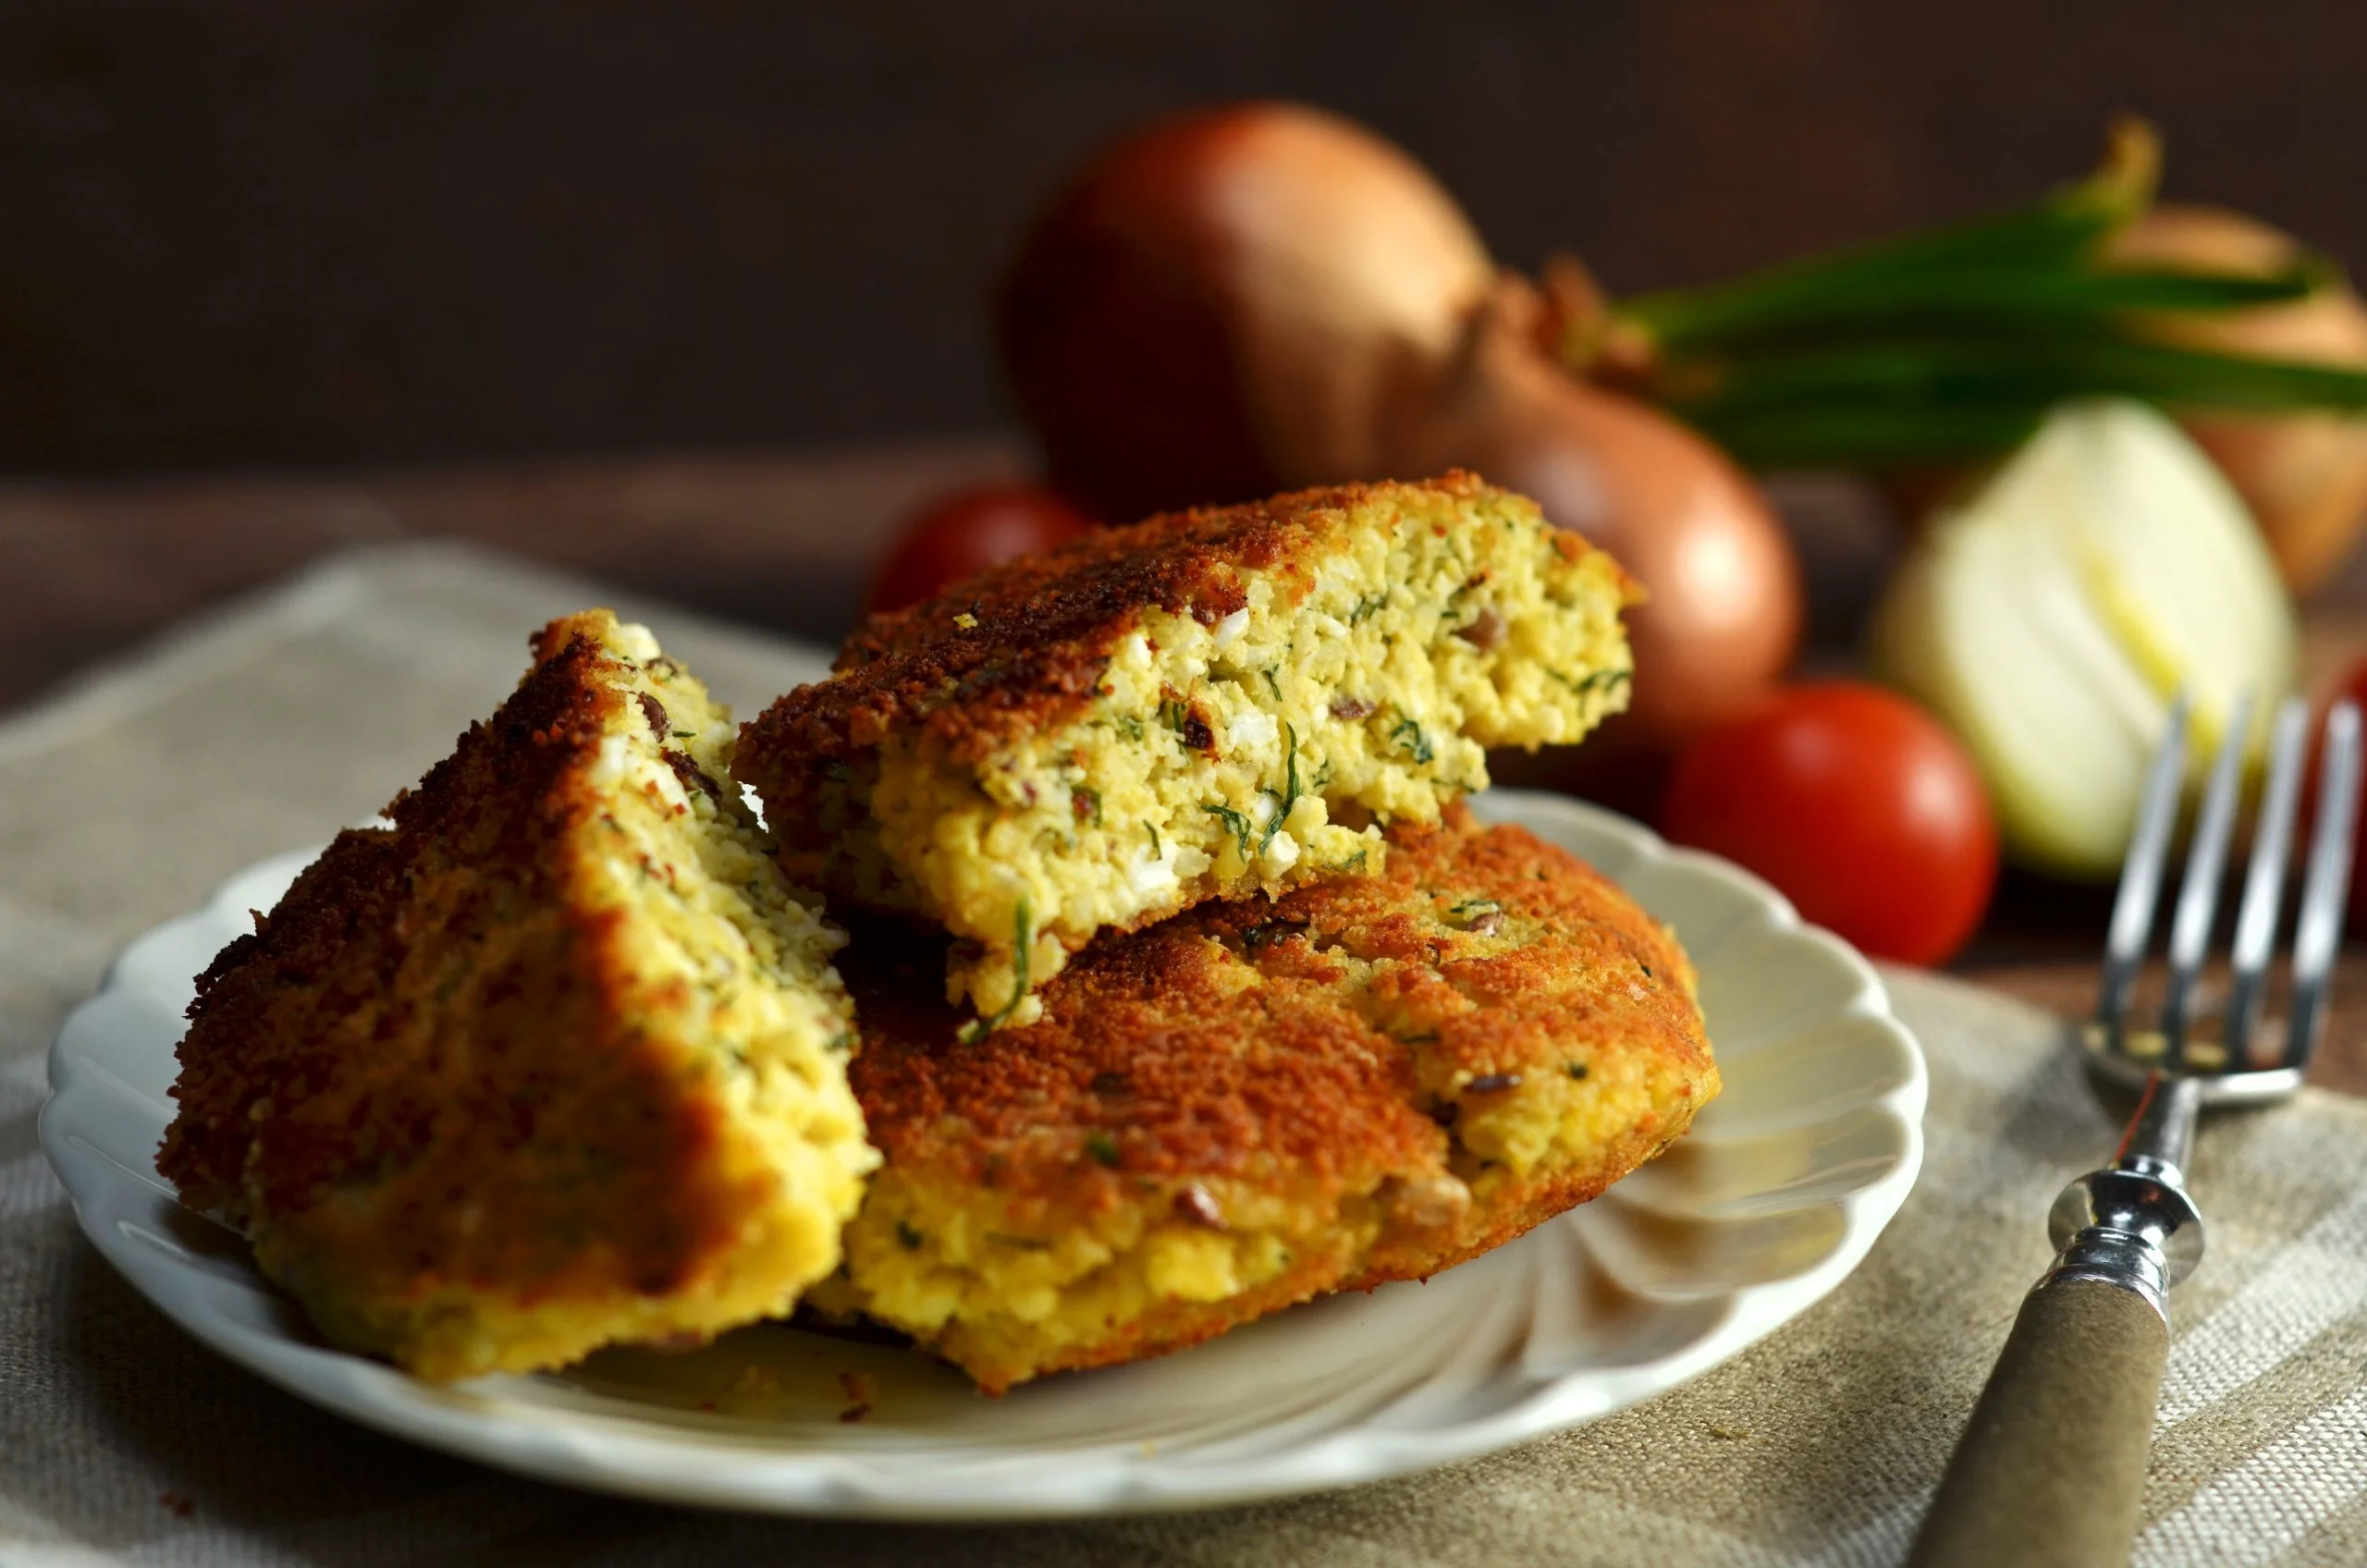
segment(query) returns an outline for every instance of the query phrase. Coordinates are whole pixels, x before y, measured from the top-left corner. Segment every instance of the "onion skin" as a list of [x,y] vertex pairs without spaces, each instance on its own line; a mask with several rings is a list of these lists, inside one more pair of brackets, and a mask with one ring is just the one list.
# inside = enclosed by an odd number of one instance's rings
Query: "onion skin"
[[1104,518],[1134,518],[1184,506],[1239,502],[1294,486],[1386,476],[1397,471],[1379,441],[1392,403],[1418,398],[1495,276],[1494,263],[1452,199],[1407,153],[1348,120],[1298,105],[1247,103],[1168,120],[1094,158],[1057,197],[1028,235],[994,302],[999,345],[1022,410],[1043,442],[1051,476]]
[[1251,104],[1174,118],[1100,154],[1060,194],[1025,242],[996,301],[1000,348],[1024,413],[1043,441],[1052,481],[1106,518],[1123,518],[1322,484],[1425,476],[1460,466],[1539,501],[1548,518],[1612,553],[1652,594],[1628,619],[1637,667],[1634,704],[1585,750],[1661,752],[1749,706],[1778,679],[1797,644],[1803,613],[1799,570],[1782,526],[1755,485],[1705,440],[1647,405],[1576,382],[1542,347],[1544,306],[1532,287],[1499,273],[1451,197],[1405,153],[1348,121],[1294,105]]
[[[2298,594],[2322,584],[2350,555],[2367,515],[2367,419],[2326,413],[2267,415],[2179,411],[2178,422],[2228,477],[2262,528],[2286,583]],[[2152,329],[2167,341],[2258,356],[2367,367],[2367,310],[2349,286],[2336,282],[2300,301],[2218,314],[2155,317]],[[2243,214],[2221,209],[2165,203],[2116,236],[2110,253],[2114,261],[2157,265],[2193,265],[2264,274],[2293,263],[2303,249],[2293,237]]]
[[1548,518],[1611,553],[1648,591],[1650,599],[1625,618],[1635,652],[1636,680],[1630,710],[1603,726],[1588,754],[1631,748],[1659,752],[1748,710],[1776,682],[1791,660],[1802,630],[1804,594],[1797,561],[1783,525],[1756,485],[1702,437],[1639,401],[1574,380],[1536,349],[1536,296],[1516,280],[1506,280],[1472,321],[1463,353],[1416,427],[1395,431],[1393,443],[1423,470],[1463,466],[1538,501]]
[[[1784,528],[1756,486],[1702,439],[1640,403],[1565,380],[1541,403],[1539,430],[1525,451],[1517,433],[1505,438],[1499,482],[1539,499],[1549,518],[1581,532],[1621,561],[1654,596],[1627,619],[1637,666],[1634,698],[1612,737],[1615,742],[1658,748],[1681,741],[1747,709],[1784,673],[1800,641],[1804,595],[1798,565]],[[1581,478],[1579,455],[1594,459],[1592,476]],[[1577,508],[1589,499],[1597,510],[1583,521]]]

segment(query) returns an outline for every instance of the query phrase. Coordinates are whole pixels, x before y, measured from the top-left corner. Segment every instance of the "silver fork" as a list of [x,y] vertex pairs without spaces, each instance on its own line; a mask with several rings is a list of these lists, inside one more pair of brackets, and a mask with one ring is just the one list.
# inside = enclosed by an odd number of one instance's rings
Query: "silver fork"
[[2165,995],[2156,1028],[2131,1027],[2130,1000],[2154,922],[2184,777],[2188,703],[2181,697],[2148,775],[2109,927],[2097,1013],[2084,1034],[2089,1061],[2098,1075],[2137,1089],[2140,1101],[2109,1166],[2075,1180],[2055,1202],[2048,1220],[2058,1258],[2030,1293],[1949,1465],[1909,1560],[1910,1568],[2103,1568],[2126,1564],[2134,1540],[2153,1417],[2169,1347],[2168,1289],[2189,1274],[2202,1255],[2203,1225],[2184,1180],[2201,1107],[2270,1102],[2294,1094],[2323,1026],[2346,900],[2361,776],[2361,714],[2341,703],[2327,718],[2314,824],[2295,926],[2287,1029],[2266,1059],[2253,1049],[2274,949],[2307,751],[2308,705],[2289,697],[2274,718],[2269,765],[2230,951],[2231,983],[2217,1040],[2193,1038],[2195,1002],[2236,820],[2250,703],[2235,707],[2196,821],[2169,937]]

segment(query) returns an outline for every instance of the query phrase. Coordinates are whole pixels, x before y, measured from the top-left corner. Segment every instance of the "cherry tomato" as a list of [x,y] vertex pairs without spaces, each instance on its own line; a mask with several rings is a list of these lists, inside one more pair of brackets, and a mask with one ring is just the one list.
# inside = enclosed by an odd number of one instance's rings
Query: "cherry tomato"
[[975,487],[948,495],[917,512],[898,537],[873,584],[865,604],[867,614],[894,609],[926,599],[946,587],[1001,561],[1035,553],[1091,530],[1094,524],[1055,492],[1038,485],[1012,484]]
[[1939,963],[1954,954],[1976,928],[1987,906],[1999,867],[1999,838],[1992,807],[1972,764],[1954,737],[1925,711],[1892,692],[1859,682],[1836,680],[1797,685],[1775,693],[1748,713],[1700,735],[1679,756],[1663,805],[1662,826],[1670,838],[1727,857],[1768,880],[1789,898],[1805,919],[1831,929],[1871,955],[1920,964]]

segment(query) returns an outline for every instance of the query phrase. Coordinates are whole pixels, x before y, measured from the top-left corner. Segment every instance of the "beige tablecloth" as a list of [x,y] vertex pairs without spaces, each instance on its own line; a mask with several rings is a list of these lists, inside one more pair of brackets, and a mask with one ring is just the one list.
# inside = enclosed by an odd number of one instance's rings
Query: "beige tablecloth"
[[[1889,978],[1932,1062],[1929,1161],[1918,1191],[1866,1265],[1830,1299],[1735,1362],[1630,1414],[1423,1477],[1236,1511],[1051,1526],[928,1530],[698,1514],[536,1485],[358,1430],[252,1378],[186,1338],[121,1281],[83,1240],[34,1139],[49,1037],[127,937],[198,902],[227,872],[370,815],[515,681],[531,626],[610,594],[482,553],[413,546],[351,555],[213,619],[0,727],[0,1563],[807,1563],[1189,1564],[1895,1563],[2024,1289],[2047,1259],[2041,1216],[2063,1180],[2095,1161],[2110,1133],[2045,1015],[1965,986],[1902,972]],[[2173,1303],[2179,1321],[2137,1557],[2142,1564],[2362,1564],[2367,1544],[2367,1105],[2312,1092],[2293,1106],[2213,1121],[2197,1164],[2211,1255]],[[725,695],[745,708],[814,669],[812,655],[624,601]]]

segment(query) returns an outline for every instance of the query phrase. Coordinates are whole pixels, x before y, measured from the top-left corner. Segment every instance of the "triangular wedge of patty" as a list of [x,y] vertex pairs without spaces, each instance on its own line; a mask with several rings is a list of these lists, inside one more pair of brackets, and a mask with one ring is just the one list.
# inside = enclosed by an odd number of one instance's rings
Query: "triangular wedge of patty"
[[840,1261],[839,1235],[876,1160],[845,1077],[853,1017],[829,960],[842,939],[782,878],[769,841],[728,781],[733,732],[729,715],[639,627],[597,610],[555,621],[533,641],[536,665],[504,705],[388,811],[391,830],[347,830],[200,980],[160,1168],[190,1203],[244,1228],[264,1271],[300,1298],[328,1339],[434,1379],[555,1366],[609,1342],[691,1342],[785,1308]]
[[1163,516],[993,570],[934,601],[870,620],[847,643],[831,680],[785,695],[744,732],[738,766],[764,800],[791,875],[843,899],[921,913],[956,936],[948,989],[992,1023],[1024,1023],[1036,1014],[1029,996],[1100,929],[1131,929],[1211,898],[1271,893],[1334,874],[1379,871],[1387,849],[1376,824],[1437,822],[1441,803],[1487,784],[1483,748],[1576,741],[1626,701],[1631,658],[1618,615],[1638,591],[1610,557],[1546,522],[1533,503],[1461,473],[1437,481],[1310,490],[1248,506]]
[[1674,1139],[1720,1086],[1684,955],[1672,937],[1594,870],[1516,827],[1480,828],[1456,805],[1439,830],[1393,827],[1387,870],[1248,900],[1209,904],[1140,931],[1097,939],[1044,992],[1040,1022],[963,1039],[953,1010],[925,995],[930,954],[905,935],[859,925],[843,964],[865,1023],[852,1079],[885,1161],[846,1237],[847,1268],[808,1298],[827,1311],[866,1313],[964,1368],[990,1393],[1051,1371],[1103,1366],[1176,1350],[1321,1292],[1429,1274],[1478,1254],[1597,1194]]

